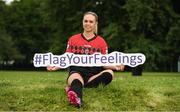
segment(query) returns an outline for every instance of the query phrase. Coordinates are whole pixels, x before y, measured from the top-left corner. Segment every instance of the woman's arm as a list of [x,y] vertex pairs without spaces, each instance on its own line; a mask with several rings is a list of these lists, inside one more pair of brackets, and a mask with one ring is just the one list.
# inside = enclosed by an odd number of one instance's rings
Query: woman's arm
[[124,71],[125,66],[122,64],[121,65],[109,66],[103,66],[103,68],[108,69],[119,71]]
[[47,66],[47,68],[45,68],[49,71],[55,71],[61,69],[60,67],[52,66]]

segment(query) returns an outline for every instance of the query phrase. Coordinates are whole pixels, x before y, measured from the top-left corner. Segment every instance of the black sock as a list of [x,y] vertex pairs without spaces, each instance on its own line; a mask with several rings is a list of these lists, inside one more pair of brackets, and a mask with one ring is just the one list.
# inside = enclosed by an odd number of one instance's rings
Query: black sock
[[103,73],[99,76],[91,81],[84,86],[87,87],[96,87],[100,84],[106,85],[110,83],[112,80],[112,76],[109,72],[105,72]]
[[72,81],[71,85],[71,89],[76,93],[78,97],[82,99],[82,88],[83,86],[81,82],[77,79],[76,79]]

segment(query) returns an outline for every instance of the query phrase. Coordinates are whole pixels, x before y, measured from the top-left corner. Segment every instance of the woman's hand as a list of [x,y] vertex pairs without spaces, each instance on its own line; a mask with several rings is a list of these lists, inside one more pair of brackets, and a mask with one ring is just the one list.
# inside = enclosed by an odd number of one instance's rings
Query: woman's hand
[[49,71],[55,71],[60,69],[60,67],[53,66],[49,66],[49,64],[46,69]]
[[109,66],[103,66],[103,68],[108,69],[119,71],[124,71],[125,66],[122,64],[121,65]]
[[117,65],[115,66],[115,70],[120,71],[124,71],[125,66],[122,64],[121,65]]

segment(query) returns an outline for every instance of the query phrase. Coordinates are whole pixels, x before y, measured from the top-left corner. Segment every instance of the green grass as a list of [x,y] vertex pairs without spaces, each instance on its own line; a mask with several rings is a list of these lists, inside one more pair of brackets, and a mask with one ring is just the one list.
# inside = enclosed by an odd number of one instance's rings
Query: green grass
[[91,111],[127,111],[180,111],[180,73],[143,73],[143,76],[139,77],[134,77],[129,73],[125,73],[121,72],[115,73],[115,78],[111,84],[105,87],[99,86],[98,88],[84,89],[84,103],[83,107],[79,109],[72,106],[67,102],[66,96],[64,92],[64,88],[66,84],[67,72],[23,72],[19,71],[15,72],[7,71],[0,71],[0,111],[60,111],[60,110],[64,111],[68,110],[72,111],[76,111],[78,110],[82,111],[86,110]]

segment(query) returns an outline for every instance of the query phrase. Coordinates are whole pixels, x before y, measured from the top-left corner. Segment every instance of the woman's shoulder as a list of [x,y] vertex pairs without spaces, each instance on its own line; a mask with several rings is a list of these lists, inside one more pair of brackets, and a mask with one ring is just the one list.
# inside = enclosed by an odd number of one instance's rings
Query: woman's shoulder
[[101,41],[104,41],[105,42],[104,38],[100,35],[96,35],[98,36],[96,38]]

